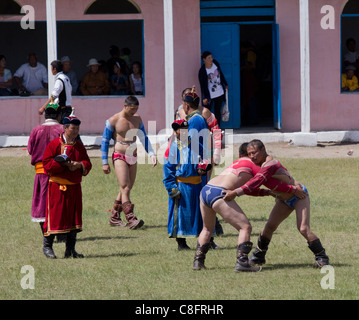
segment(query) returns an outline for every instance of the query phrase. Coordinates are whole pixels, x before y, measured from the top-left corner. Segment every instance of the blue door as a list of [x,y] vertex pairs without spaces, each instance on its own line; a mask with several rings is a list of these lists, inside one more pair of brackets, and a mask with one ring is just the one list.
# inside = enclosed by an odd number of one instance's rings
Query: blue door
[[241,124],[240,97],[240,69],[239,65],[240,63],[239,56],[240,40],[239,25],[235,23],[201,23],[201,43],[202,51],[210,51],[212,54],[214,59],[219,62],[223,73],[228,83],[228,94],[230,117],[228,122],[221,122],[221,128],[239,128]]
[[281,103],[280,70],[280,65],[279,42],[279,28],[278,24],[272,24],[272,41],[273,45],[272,48],[273,52],[272,56],[273,62],[272,61],[273,67],[273,112],[274,128],[281,129]]

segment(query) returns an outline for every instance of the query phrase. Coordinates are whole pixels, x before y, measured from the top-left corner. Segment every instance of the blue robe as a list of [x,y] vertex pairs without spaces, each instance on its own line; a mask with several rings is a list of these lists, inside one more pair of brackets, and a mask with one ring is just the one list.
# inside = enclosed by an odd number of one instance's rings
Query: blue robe
[[[202,230],[203,226],[202,218],[200,210],[200,201],[199,196],[203,185],[201,177],[197,174],[197,163],[193,164],[192,159],[198,158],[193,153],[187,144],[183,144],[176,139],[171,144],[168,159],[164,161],[163,172],[163,182],[169,196],[168,209],[168,224],[167,228],[169,237],[173,238],[197,237]],[[188,182],[178,182],[182,179]],[[180,194],[179,199],[175,196]]]

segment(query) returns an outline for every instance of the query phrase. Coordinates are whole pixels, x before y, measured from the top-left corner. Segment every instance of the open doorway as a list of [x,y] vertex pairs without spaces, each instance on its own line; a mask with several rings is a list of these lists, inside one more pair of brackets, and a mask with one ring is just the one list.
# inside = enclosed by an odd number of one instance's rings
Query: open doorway
[[248,127],[255,126],[260,127],[273,127],[273,59],[272,57],[273,53],[272,24],[241,24],[240,29],[240,72],[241,112],[241,127]]

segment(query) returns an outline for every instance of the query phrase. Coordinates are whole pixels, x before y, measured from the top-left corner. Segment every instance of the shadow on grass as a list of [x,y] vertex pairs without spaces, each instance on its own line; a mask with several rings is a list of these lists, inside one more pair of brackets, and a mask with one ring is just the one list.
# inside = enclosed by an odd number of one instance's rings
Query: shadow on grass
[[135,253],[133,252],[129,253],[117,252],[119,253],[105,254],[94,254],[86,255],[85,258],[101,258],[118,257],[123,257],[125,258],[140,255],[140,253]]
[[139,237],[123,236],[119,236],[119,235],[117,236],[94,236],[83,238],[79,238],[78,237],[77,242],[86,241],[90,241],[107,240],[117,240],[122,239],[120,240],[129,239],[135,239]]

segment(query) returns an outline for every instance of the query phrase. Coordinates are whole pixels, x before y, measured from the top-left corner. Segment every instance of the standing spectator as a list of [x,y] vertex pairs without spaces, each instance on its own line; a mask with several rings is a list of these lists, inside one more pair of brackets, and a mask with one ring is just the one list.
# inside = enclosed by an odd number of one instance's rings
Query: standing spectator
[[206,50],[202,55],[202,59],[204,63],[200,69],[198,76],[201,88],[202,104],[204,108],[202,113],[205,119],[210,117],[212,108],[214,108],[214,113],[217,120],[219,127],[221,120],[221,108],[225,100],[225,90],[229,88],[226,80],[224,76],[218,61],[214,60],[212,54]]
[[63,119],[71,114],[72,110],[71,103],[72,105],[72,87],[69,78],[62,72],[63,68],[62,64],[60,60],[55,60],[51,62],[50,66],[53,75],[55,75],[55,81],[53,90],[51,96],[48,100],[39,110],[39,114],[42,114],[48,104],[53,101],[60,106],[61,122],[62,124]]
[[90,68],[90,72],[86,73],[81,82],[81,91],[83,95],[108,95],[110,92],[110,84],[107,79],[106,74],[99,69],[99,63],[96,58],[89,59],[89,64],[86,66]]
[[31,156],[31,163],[35,168],[36,173],[35,177],[31,213],[31,221],[40,223],[41,229],[43,233],[43,224],[45,220],[46,204],[47,193],[49,177],[44,171],[42,159],[45,150],[49,142],[59,137],[63,131],[63,126],[59,124],[60,116],[60,109],[58,105],[50,104],[45,107],[45,121],[42,125],[37,126],[31,131],[27,147],[28,152]]
[[124,74],[120,65],[117,61],[114,66],[114,73],[112,76],[111,80],[112,90],[112,94],[117,95],[127,95],[130,88],[130,87],[127,75]]
[[30,95],[28,94],[37,95],[47,95],[48,82],[48,78],[47,71],[46,67],[38,61],[35,53],[30,53],[28,56],[28,63],[21,65],[19,69],[15,72],[14,77],[15,81],[20,89],[20,95]]
[[132,72],[130,76],[130,83],[132,94],[137,95],[143,95],[143,82],[142,71],[142,67],[140,62],[137,61],[132,64]]
[[84,146],[77,138],[81,121],[75,117],[71,116],[64,119],[64,133],[58,138],[50,142],[46,147],[43,158],[43,165],[46,173],[50,176],[49,180],[44,231],[43,251],[46,257],[54,259],[56,256],[52,247],[55,234],[67,234],[66,245],[65,258],[83,258],[83,254],[78,254],[75,249],[77,231],[78,232],[82,231],[82,196],[81,185],[82,177],[88,174],[92,166],[86,150]]
[[72,88],[72,95],[74,95],[77,93],[78,87],[78,81],[77,76],[75,72],[72,68],[71,61],[69,57],[67,56],[65,56],[61,58],[61,61],[63,65],[63,72],[70,80]]
[[6,68],[6,58],[4,55],[0,55],[0,96],[7,96],[12,95],[11,91],[12,83],[12,74],[10,70]]

